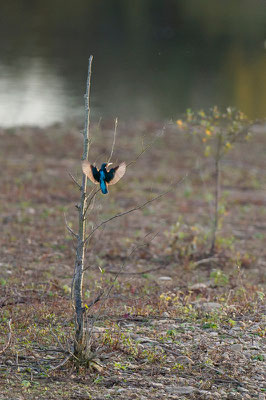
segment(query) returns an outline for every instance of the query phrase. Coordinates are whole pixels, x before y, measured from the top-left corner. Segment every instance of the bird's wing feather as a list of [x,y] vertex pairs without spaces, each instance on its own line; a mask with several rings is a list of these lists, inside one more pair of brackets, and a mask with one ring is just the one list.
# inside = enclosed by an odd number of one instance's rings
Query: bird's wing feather
[[93,183],[98,184],[100,180],[100,174],[96,167],[91,164],[86,160],[85,159],[82,163],[82,168],[83,172]]
[[106,178],[106,182],[110,185],[117,183],[124,175],[126,171],[126,163],[124,162],[122,163],[116,167],[111,169],[107,174]]

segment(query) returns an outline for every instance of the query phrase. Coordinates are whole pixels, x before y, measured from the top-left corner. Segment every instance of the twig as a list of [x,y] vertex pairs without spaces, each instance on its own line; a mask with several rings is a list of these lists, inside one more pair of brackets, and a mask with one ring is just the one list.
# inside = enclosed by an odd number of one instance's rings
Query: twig
[[69,351],[61,349],[56,349],[58,348],[52,349],[47,348],[33,347],[33,349],[38,351],[39,352],[50,353],[48,352],[55,353],[62,353],[69,354]]
[[81,190],[81,186],[75,178],[69,171],[68,173],[69,175],[75,184],[78,186],[79,190]]
[[56,340],[59,346],[62,350],[64,353],[68,354],[64,360],[56,366],[55,367],[51,367],[51,371],[53,371],[61,367],[65,364],[71,359],[77,359],[77,358],[73,353],[73,352],[69,350],[65,350],[58,338],[56,334],[53,332],[51,328],[50,327],[50,332],[52,335]]
[[62,351],[66,353],[71,354],[70,351],[66,350],[68,351],[65,350],[58,338],[56,334],[52,331],[51,326],[49,330],[52,335],[56,340],[58,344]]
[[[105,228],[105,226],[104,226],[101,231],[100,233],[97,241],[100,242],[101,238]],[[90,258],[94,250],[95,244],[94,247],[93,246],[90,250],[89,256],[88,254],[88,259]],[[89,269],[90,267],[90,263],[87,263],[86,267],[84,267],[83,271],[85,271]]]
[[55,366],[53,366],[49,369],[52,371],[53,371],[61,367],[67,363],[72,357],[72,354],[71,354],[65,358],[62,362]]
[[[184,354],[180,352],[175,351],[166,346],[165,344],[158,342],[158,345],[162,347],[165,351],[178,357],[184,356]],[[194,362],[191,359],[192,363]]]
[[96,190],[93,194],[93,191],[96,189],[93,189],[89,195],[88,197],[90,197],[90,198],[85,209],[83,219],[84,217],[84,221],[86,219],[85,217],[88,210],[92,202],[95,198],[96,194],[100,191],[100,189]]
[[[243,135],[248,133],[251,128],[257,125],[261,122],[260,120],[256,120],[241,129],[234,137],[235,138],[231,139],[230,143],[233,144],[237,141],[237,139]],[[226,152],[226,151],[227,150],[223,149],[220,154],[220,159],[222,159]]]
[[65,212],[64,214],[65,222],[67,230],[68,230],[77,240],[78,236],[70,227],[67,222]]
[[115,122],[114,133],[113,142],[110,155],[108,160],[107,163],[109,163],[113,155],[114,148],[116,139],[117,127],[118,123],[118,119],[116,117]]
[[205,264],[209,263],[213,261],[216,262],[214,261],[219,261],[219,258],[215,257],[210,257],[208,258],[202,259],[195,262],[194,265],[195,266],[202,265],[200,264]]
[[181,183],[187,178],[188,174],[185,175],[185,176],[180,179],[177,183],[173,184],[172,184],[170,189],[156,196],[140,205],[133,208],[124,212],[116,214],[116,215],[109,218],[103,221],[94,228],[86,238],[83,243],[87,243],[87,242],[97,229],[109,222],[115,219],[126,215],[132,212],[142,209],[149,204],[157,200],[171,192],[172,192],[175,186]]
[[90,308],[98,302],[99,302],[104,293],[104,291],[102,291],[93,301],[88,304],[85,305],[87,306],[83,308],[83,309],[85,312],[87,308]]
[[4,353],[7,350],[11,343],[12,335],[12,326],[11,328],[12,319],[10,319],[8,323],[9,332],[8,337],[7,343],[6,344],[0,352],[0,354]]
[[215,372],[226,377],[231,383],[234,383],[240,386],[244,386],[244,384],[237,380],[232,378],[227,374],[223,371],[217,368],[215,368],[209,365],[205,364],[202,364],[204,365],[200,365]]
[[116,270],[107,270],[104,272],[112,274],[116,274],[118,273],[122,275],[122,274],[127,275],[139,275],[146,274],[152,272],[154,272],[166,267],[166,265],[164,265],[154,268],[152,268],[138,272],[136,272],[120,271],[120,272]]
[[153,141],[148,144],[138,155],[135,160],[131,161],[128,165],[127,163],[127,168],[131,165],[135,163],[136,163],[137,160],[152,146],[159,138],[157,136]]

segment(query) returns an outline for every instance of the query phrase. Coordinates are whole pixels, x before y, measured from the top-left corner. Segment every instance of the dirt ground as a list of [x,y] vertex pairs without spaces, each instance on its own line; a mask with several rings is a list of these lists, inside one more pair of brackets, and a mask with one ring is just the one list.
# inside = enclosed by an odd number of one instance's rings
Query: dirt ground
[[[212,160],[204,157],[202,149],[174,125],[167,125],[162,135],[162,125],[158,123],[137,123],[125,125],[120,123],[112,162],[135,161],[128,168],[125,176],[117,185],[111,186],[109,196],[98,194],[88,218],[87,231],[114,215],[139,206],[170,189],[168,193],[144,207],[111,221],[97,230],[87,248],[84,287],[88,327],[93,319],[92,346],[95,355],[90,370],[81,369],[78,374],[72,362],[65,361],[73,343],[73,312],[70,295],[75,255],[75,242],[66,228],[65,219],[74,231],[77,227],[77,211],[75,206],[79,200],[79,190],[68,174],[72,174],[79,181],[81,177],[82,127],[19,128],[0,130],[1,201],[0,270],[0,400],[27,399],[264,399],[266,389],[264,379],[266,350],[262,339],[265,335],[264,298],[266,255],[265,241],[266,225],[266,127],[256,127],[249,143],[238,143],[222,162],[221,191],[221,224],[218,231],[215,256],[208,256],[212,223],[214,179]],[[100,164],[108,159],[113,139],[112,122],[92,125],[92,141],[90,161]],[[90,303],[103,291],[102,299],[90,308]],[[142,149],[150,143],[150,147],[141,155]]]

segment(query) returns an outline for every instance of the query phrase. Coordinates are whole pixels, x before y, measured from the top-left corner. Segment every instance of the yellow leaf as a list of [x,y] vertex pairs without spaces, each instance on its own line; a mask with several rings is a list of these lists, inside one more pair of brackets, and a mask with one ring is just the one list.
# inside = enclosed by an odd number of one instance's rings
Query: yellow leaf
[[182,119],[181,121],[180,119],[176,121],[176,124],[180,127],[184,126],[183,125]]
[[231,143],[230,142],[226,142],[225,146],[226,146],[227,149],[231,149],[232,147]]

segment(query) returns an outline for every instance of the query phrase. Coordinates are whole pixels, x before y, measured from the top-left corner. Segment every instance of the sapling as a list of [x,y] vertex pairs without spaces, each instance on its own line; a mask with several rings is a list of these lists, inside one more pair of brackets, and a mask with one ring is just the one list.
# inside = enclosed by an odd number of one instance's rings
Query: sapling
[[[85,255],[85,250],[91,239],[97,230],[102,228],[113,220],[127,215],[136,211],[141,210],[157,199],[158,200],[175,189],[177,185],[183,182],[187,175],[180,179],[179,181],[169,185],[169,189],[150,199],[128,210],[116,214],[104,220],[93,226],[86,233],[86,222],[88,218],[87,214],[93,207],[93,203],[99,190],[98,186],[93,188],[90,193],[87,193],[87,178],[88,170],[85,175],[83,172],[81,185],[70,173],[71,177],[80,190],[80,200],[76,207],[78,211],[78,231],[74,232],[66,222],[66,227],[76,241],[76,253],[75,266],[72,287],[72,298],[75,314],[75,335],[73,356],[78,369],[80,365],[87,366],[97,367],[93,360],[95,355],[91,352],[91,341],[93,325],[97,316],[93,320],[90,329],[86,329],[86,323],[85,312],[97,302],[108,298],[116,280],[123,268],[123,264],[116,273],[116,276],[109,288],[99,294],[89,305],[85,305],[83,301],[83,281],[84,273],[87,268],[84,267]],[[85,97],[85,109],[86,115],[83,136],[83,154],[82,158],[83,164],[87,165],[90,141],[90,105],[89,103],[90,95],[92,56],[90,56],[89,60],[87,86]],[[115,143],[117,124],[117,120],[115,120],[115,127],[114,138],[110,156],[108,162],[110,161],[113,153]],[[127,164],[127,167],[137,161],[138,159],[151,145],[150,143],[147,147],[142,150],[135,160]]]
[[180,120],[176,121],[178,126],[199,139],[199,141],[204,147],[204,155],[211,158],[214,166],[214,204],[212,221],[211,238],[209,253],[211,257],[215,252],[217,230],[219,225],[220,217],[221,167],[221,162],[227,152],[233,148],[234,143],[240,139],[249,137],[249,130],[252,124],[242,112],[228,107],[223,113],[218,107],[214,107],[207,112],[202,111],[194,112],[188,109],[184,121]]

